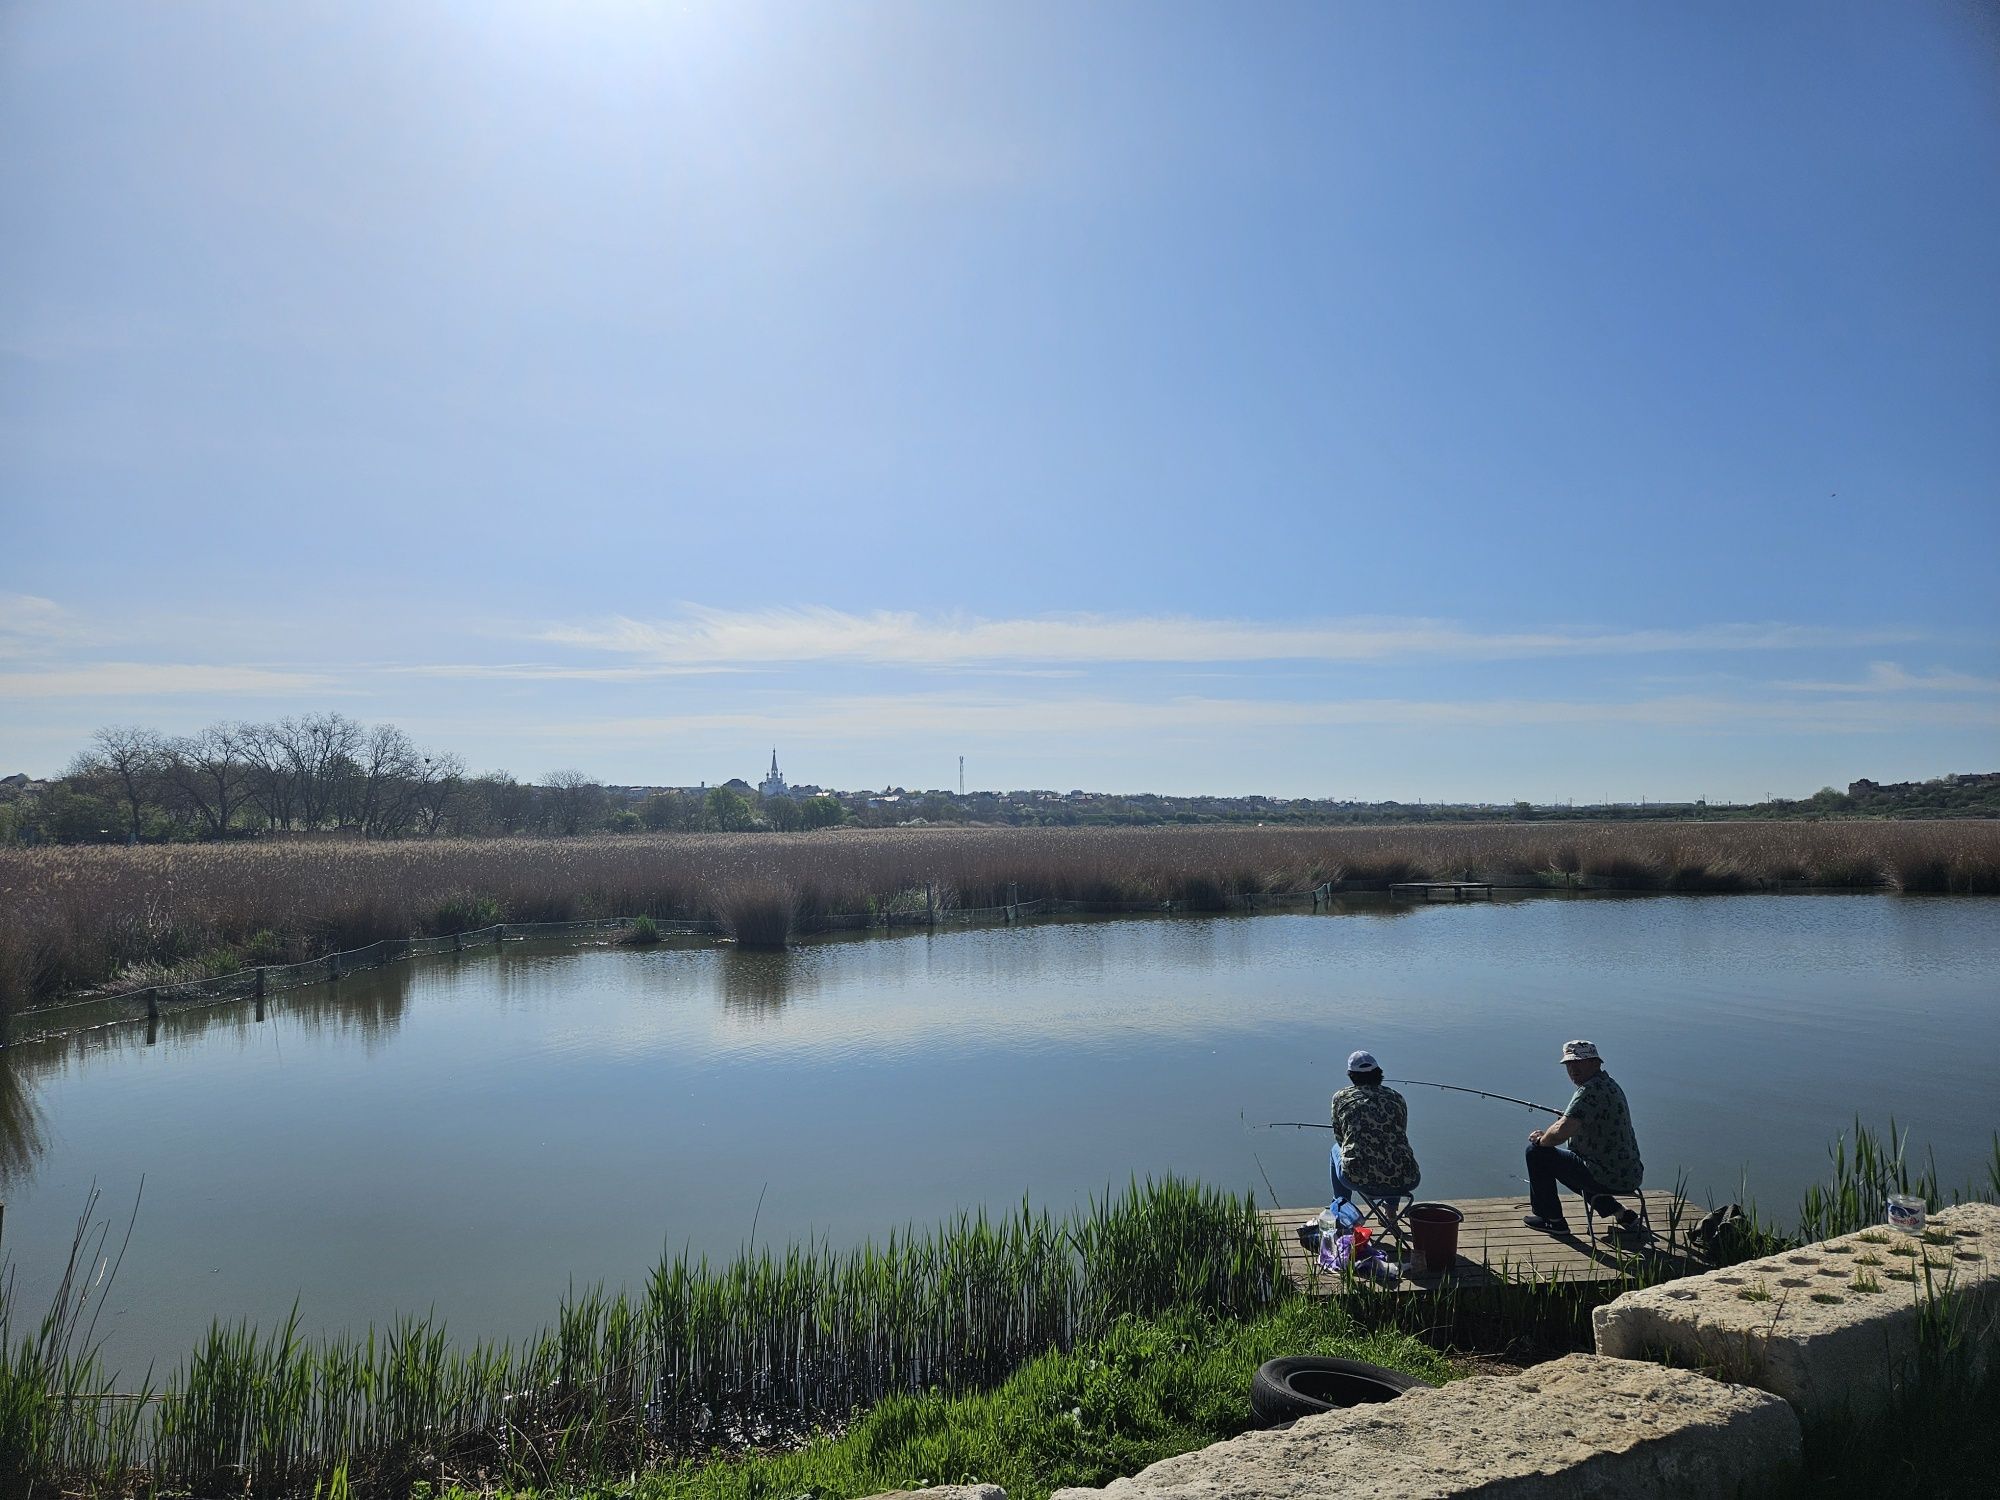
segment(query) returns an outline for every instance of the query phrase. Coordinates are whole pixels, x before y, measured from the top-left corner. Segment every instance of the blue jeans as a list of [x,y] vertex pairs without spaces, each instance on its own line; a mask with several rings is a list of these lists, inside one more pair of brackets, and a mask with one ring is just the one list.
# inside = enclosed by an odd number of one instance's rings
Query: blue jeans
[[1567,1148],[1531,1145],[1526,1150],[1532,1212],[1539,1217],[1556,1223],[1565,1219],[1557,1183],[1568,1187],[1589,1200],[1592,1211],[1601,1217],[1616,1219],[1622,1210],[1620,1203],[1600,1186],[1586,1163]]

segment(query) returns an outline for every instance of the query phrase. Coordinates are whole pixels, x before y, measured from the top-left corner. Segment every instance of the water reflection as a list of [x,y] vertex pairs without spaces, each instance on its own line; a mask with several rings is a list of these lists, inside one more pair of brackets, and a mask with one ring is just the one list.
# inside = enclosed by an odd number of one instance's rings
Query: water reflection
[[316,984],[261,1000],[255,998],[203,1004],[165,1005],[155,1018],[124,1002],[107,1002],[101,1010],[65,1012],[65,1019],[82,1021],[78,1029],[31,1036],[0,1051],[10,1068],[28,1081],[62,1071],[90,1059],[160,1047],[178,1053],[230,1038],[245,1042],[274,1017],[313,1035],[356,1035],[371,1050],[394,1035],[404,1021],[416,965],[404,963],[329,983]]
[[[419,963],[406,961],[313,987],[310,1002],[285,1011],[304,1031],[358,1034],[369,1051],[395,1035],[405,1018],[412,982],[421,969]],[[248,1006],[237,1008],[248,1018]]]
[[720,985],[725,1013],[733,1018],[755,1021],[774,1021],[793,998],[807,998],[814,987],[810,975],[811,956],[791,950],[757,951],[730,949],[720,955]]
[[13,1049],[0,1049],[0,1187],[28,1174],[40,1156],[44,1146],[43,1119],[34,1081],[16,1060]]

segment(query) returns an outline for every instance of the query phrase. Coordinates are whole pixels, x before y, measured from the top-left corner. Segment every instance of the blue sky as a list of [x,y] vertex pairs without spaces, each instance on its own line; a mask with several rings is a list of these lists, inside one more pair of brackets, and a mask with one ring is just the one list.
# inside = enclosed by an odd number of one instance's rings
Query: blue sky
[[70,0],[0,6],[0,769],[51,773],[102,723],[169,728],[335,708],[528,778],[567,765],[622,783],[755,777],[774,743],[793,778],[851,787],[968,784],[1442,799],[1736,797],[2000,765],[2000,24],[1975,4],[1468,5],[360,3],[113,5]]

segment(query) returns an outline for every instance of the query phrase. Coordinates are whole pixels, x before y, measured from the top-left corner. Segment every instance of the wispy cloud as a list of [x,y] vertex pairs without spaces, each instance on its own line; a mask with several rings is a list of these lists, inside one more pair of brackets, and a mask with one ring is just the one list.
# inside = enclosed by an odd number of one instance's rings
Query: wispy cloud
[[470,680],[624,682],[655,680],[669,677],[735,674],[748,669],[721,664],[656,664],[610,667],[595,667],[533,662],[529,663],[447,663],[385,666],[373,669],[391,675]]
[[40,596],[15,593],[0,593],[0,660],[13,660],[42,655],[57,648],[88,643],[93,634],[77,617],[54,601]]
[[275,670],[245,666],[122,662],[100,662],[81,665],[0,673],[0,697],[27,698],[124,697],[277,694],[310,691],[323,693],[335,689],[335,678],[319,673]]
[[1214,731],[1218,732],[1337,727],[1497,729],[1519,727],[1623,726],[1632,728],[1725,731],[1793,730],[1825,734],[1874,733],[1923,725],[1942,727],[2000,727],[2000,707],[1961,703],[1901,704],[1726,699],[1684,696],[1604,703],[1557,700],[1445,700],[1367,699],[1296,701],[1184,697],[1161,701],[1104,698],[1042,699],[910,694],[861,697],[817,697],[751,710],[650,716],[548,726],[550,735],[614,741],[722,732],[859,740],[932,732],[999,736]]
[[2000,679],[1982,677],[1941,668],[1912,673],[1895,662],[1879,661],[1871,664],[1866,677],[1857,681],[1790,681],[1773,684],[1778,688],[1800,692],[1861,694],[1924,692],[1956,694],[2000,693]]
[[1415,658],[1477,660],[1704,651],[1765,651],[1883,644],[1913,639],[1911,632],[1841,630],[1785,624],[1721,624],[1690,629],[1602,631],[1573,629],[1482,633],[1448,621],[1426,619],[1272,622],[1175,616],[1119,617],[1086,614],[997,619],[958,617],[927,618],[908,612],[878,611],[860,614],[819,607],[726,611],[688,604],[677,619],[647,621],[621,616],[595,622],[556,624],[534,637],[550,644],[617,653],[661,663],[769,664],[838,661],[888,665],[939,666],[1005,663],[1196,663],[1298,661],[1363,663]]

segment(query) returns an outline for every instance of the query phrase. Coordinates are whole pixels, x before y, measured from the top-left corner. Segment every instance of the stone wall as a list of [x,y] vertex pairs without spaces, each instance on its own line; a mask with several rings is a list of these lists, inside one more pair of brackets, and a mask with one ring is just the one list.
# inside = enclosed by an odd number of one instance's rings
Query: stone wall
[[1412,1391],[1389,1402],[1332,1411],[1161,1461],[1102,1490],[1059,1490],[1052,1500],[1322,1500],[1332,1490],[1415,1497],[1480,1496],[1484,1500],[1580,1500],[1614,1494],[1632,1500],[1725,1500],[1778,1483],[1801,1462],[1798,1419],[1784,1402],[1763,1393],[1652,1364],[1574,1354],[1519,1375],[1471,1377],[1440,1388]]
[[1598,1353],[1628,1359],[1662,1357],[1781,1395],[1804,1416],[1824,1418],[1880,1412],[1918,1367],[1924,1323],[1959,1338],[1971,1369],[1983,1370],[2000,1324],[2000,1206],[1970,1203],[1931,1216],[1928,1240],[1886,1229],[1870,1229],[1719,1271],[1625,1294],[1593,1314]]

